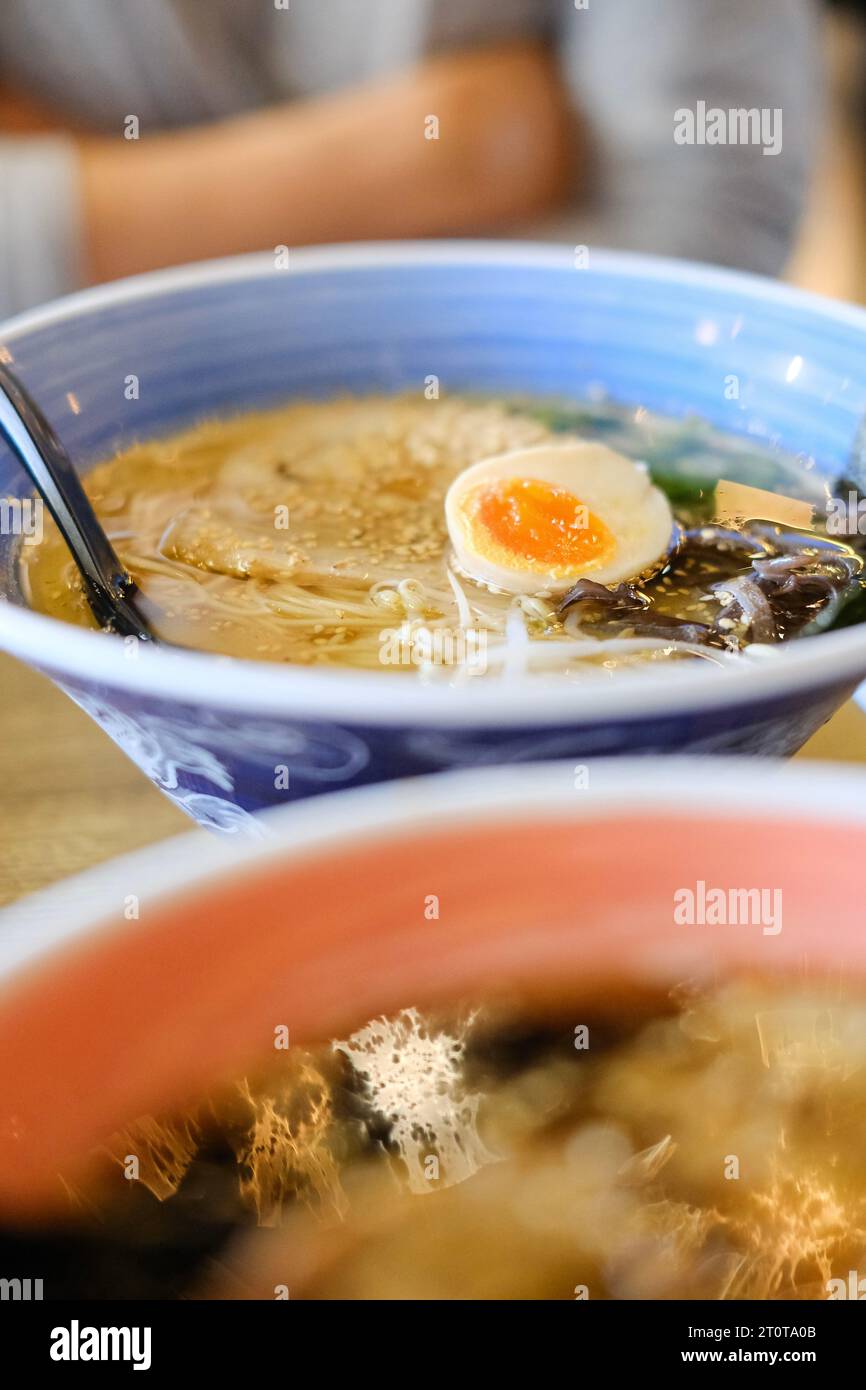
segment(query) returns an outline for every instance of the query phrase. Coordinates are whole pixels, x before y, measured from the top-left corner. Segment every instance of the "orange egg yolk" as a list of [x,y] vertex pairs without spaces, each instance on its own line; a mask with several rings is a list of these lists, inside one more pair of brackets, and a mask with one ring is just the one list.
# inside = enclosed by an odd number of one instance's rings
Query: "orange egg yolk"
[[580,499],[566,489],[539,479],[514,478],[480,485],[469,499],[473,542],[480,553],[513,568],[530,568],[539,572],[561,576],[603,563],[612,557],[616,547],[615,538],[603,521],[596,517]]

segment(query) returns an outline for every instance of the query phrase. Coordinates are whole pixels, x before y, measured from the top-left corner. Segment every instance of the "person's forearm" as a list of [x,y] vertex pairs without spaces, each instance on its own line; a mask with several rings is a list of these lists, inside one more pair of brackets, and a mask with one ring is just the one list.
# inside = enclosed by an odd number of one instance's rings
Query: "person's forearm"
[[[557,201],[565,187],[569,157],[568,117],[554,72],[541,48],[511,44],[500,49],[435,60],[389,82],[177,133],[141,136],[139,141],[103,136],[81,142],[81,164],[87,264],[90,278],[98,281],[160,265],[278,245],[331,240],[472,232],[537,212]],[[425,138],[428,116],[438,119],[438,139]]]

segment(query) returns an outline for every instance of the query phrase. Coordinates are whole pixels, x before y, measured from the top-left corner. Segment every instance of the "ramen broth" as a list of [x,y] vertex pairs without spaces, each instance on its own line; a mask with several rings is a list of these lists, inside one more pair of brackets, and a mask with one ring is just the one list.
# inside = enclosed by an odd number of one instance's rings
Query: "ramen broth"
[[[136,582],[160,609],[159,636],[183,646],[260,661],[401,671],[438,679],[529,670],[581,678],[658,660],[731,662],[756,642],[765,645],[827,626],[861,589],[859,557],[811,527],[812,510],[827,500],[819,480],[803,462],[693,423],[665,421],[639,409],[450,397],[435,401],[404,395],[290,404],[276,410],[207,423],[168,438],[144,442],[95,467],[86,477],[86,488],[119,555]],[[500,592],[474,580],[455,563],[444,514],[445,493],[460,472],[483,458],[575,437],[599,441],[643,464],[670,502],[676,525],[655,573],[607,588],[581,580],[571,594]],[[40,545],[24,547],[21,560],[26,595],[34,608],[73,623],[95,626],[74,566],[53,524]],[[742,517],[720,516],[716,485],[720,477],[809,503],[791,512],[798,524],[778,520],[773,506],[757,506]]]

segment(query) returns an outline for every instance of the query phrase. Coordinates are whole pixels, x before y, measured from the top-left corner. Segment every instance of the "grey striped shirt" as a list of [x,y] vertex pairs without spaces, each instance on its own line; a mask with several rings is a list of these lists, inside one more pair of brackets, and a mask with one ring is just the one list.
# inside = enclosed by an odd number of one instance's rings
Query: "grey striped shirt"
[[[491,0],[290,0],[284,9],[278,0],[4,0],[0,33],[0,79],[96,130],[119,131],[130,113],[152,130],[197,122],[282,100],[327,92],[403,68],[424,54],[522,35],[544,36],[558,53],[567,90],[589,123],[599,174],[591,192],[544,226],[525,230],[578,243],[624,246],[778,272],[786,257],[800,212],[820,110],[817,25],[813,0],[586,0]],[[70,137],[0,135],[0,315],[74,289],[80,280],[81,240],[75,145]],[[781,154],[767,158],[756,145],[678,145],[674,140],[675,111],[701,102],[709,107],[782,109],[785,133]]]

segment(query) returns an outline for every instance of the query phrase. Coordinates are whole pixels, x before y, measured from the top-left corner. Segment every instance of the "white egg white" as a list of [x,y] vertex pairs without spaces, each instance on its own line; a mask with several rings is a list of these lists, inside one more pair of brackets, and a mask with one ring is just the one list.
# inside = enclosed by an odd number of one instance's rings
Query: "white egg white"
[[[445,501],[446,521],[458,568],[472,579],[493,588],[517,594],[546,592],[563,593],[582,577],[607,585],[634,579],[660,565],[670,549],[675,525],[668,498],[653,485],[645,468],[598,442],[574,440],[555,444],[545,444],[484,459],[461,472],[448,489]],[[614,554],[584,561],[580,569],[565,574],[547,571],[517,555],[507,566],[478,551],[470,509],[480,485],[513,480],[538,480],[567,490],[608,528],[615,541]]]

